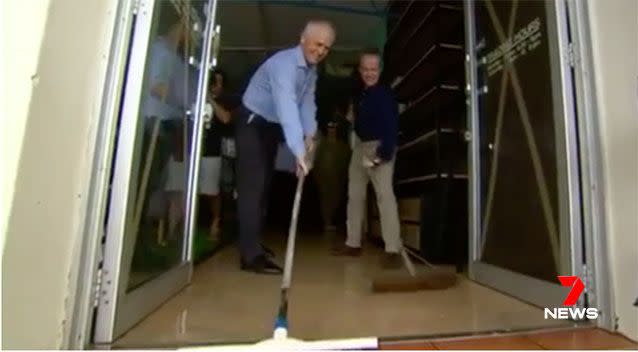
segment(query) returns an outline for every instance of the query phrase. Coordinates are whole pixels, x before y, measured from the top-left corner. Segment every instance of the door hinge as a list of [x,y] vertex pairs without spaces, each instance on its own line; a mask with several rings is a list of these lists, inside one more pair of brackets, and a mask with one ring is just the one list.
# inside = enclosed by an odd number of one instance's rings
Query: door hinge
[[575,67],[576,63],[576,56],[573,43],[571,42],[569,42],[567,48],[567,56],[568,62],[571,67]]
[[98,307],[101,295],[102,284],[103,278],[103,270],[101,267],[97,272],[96,279],[95,283],[93,287],[93,299],[94,297],[93,307],[96,308]]
[[137,15],[139,11],[140,5],[141,0],[133,0],[133,14]]
[[585,295],[587,295],[588,304],[592,304],[590,303],[593,302],[595,295],[594,283],[591,272],[586,264],[584,264],[582,268],[582,280],[585,287],[584,291]]

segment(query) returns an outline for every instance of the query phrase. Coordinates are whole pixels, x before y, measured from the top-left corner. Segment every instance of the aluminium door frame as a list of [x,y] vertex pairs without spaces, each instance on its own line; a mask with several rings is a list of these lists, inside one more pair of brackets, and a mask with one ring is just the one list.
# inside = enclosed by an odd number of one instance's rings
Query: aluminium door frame
[[613,296],[613,286],[608,248],[607,235],[606,203],[604,191],[604,180],[600,130],[596,86],[595,81],[589,17],[589,1],[579,0],[560,0],[565,2],[567,8],[572,46],[575,97],[578,122],[578,132],[580,141],[581,189],[583,216],[583,235],[585,275],[589,287],[585,291],[588,306],[598,308],[600,316],[596,321],[596,326],[612,331],[616,331],[616,317]]
[[[136,14],[140,11],[141,0],[117,0],[112,13],[107,14],[112,17],[113,36],[109,40],[107,62],[107,71],[103,82],[104,87],[97,127],[97,137],[92,147],[95,151],[92,166],[90,185],[87,194],[87,211],[83,225],[78,262],[78,274],[71,298],[72,303],[69,307],[69,323],[63,333],[62,348],[77,349],[86,349],[93,341],[94,337],[92,331],[97,304],[99,300],[103,274],[100,264],[103,260],[104,246],[103,241],[105,234],[104,220],[107,213],[110,177],[113,166],[117,127],[123,95],[122,95],[126,74],[126,67],[130,53]],[[189,259],[192,255],[192,248],[185,248],[184,252]],[[217,5],[217,0],[210,0],[209,5]],[[211,16],[215,22],[216,6]],[[208,66],[202,65],[208,77]],[[188,273],[189,281],[192,276],[192,267]],[[194,177],[195,173],[191,172],[189,178]],[[190,243],[193,238],[188,238]],[[203,105],[199,107],[203,111]],[[200,148],[200,142],[196,148]],[[189,247],[185,242],[185,247]]]
[[94,151],[91,169],[91,178],[87,196],[87,205],[79,247],[78,274],[75,289],[72,295],[72,305],[69,309],[69,328],[64,332],[62,349],[86,349],[90,344],[93,337],[91,333],[97,299],[101,269],[99,265],[102,260],[102,240],[105,234],[104,222],[108,201],[109,185],[112,167],[121,99],[121,92],[124,85],[125,70],[121,69],[127,62],[135,9],[138,0],[115,0],[115,5],[113,9],[111,26],[113,33],[109,43],[107,61],[107,69],[104,81],[97,126],[97,138],[91,147]]
[[[587,306],[599,308],[601,316],[596,322],[598,326],[612,330],[614,326],[613,307],[605,231],[604,196],[602,186],[601,158],[599,130],[596,106],[591,47],[591,39],[589,35],[588,10],[586,2],[571,0],[557,0],[555,8],[568,20],[569,52],[564,51],[565,46],[561,44],[561,61],[574,60],[572,83],[575,97],[567,97],[574,100],[580,146],[577,151],[580,163],[580,175],[577,179],[581,184],[579,205],[582,210],[581,217],[582,226],[575,224],[583,234],[580,247],[571,249],[580,251],[582,266],[578,267],[578,263],[573,263],[576,275],[582,275],[589,286],[585,292]],[[466,30],[466,66],[467,122],[468,130],[466,137],[469,142],[468,146],[470,187],[468,227],[470,236],[469,243],[469,262],[479,257],[480,249],[476,240],[480,231],[480,189],[472,185],[478,176],[479,168],[479,150],[471,145],[478,142],[478,105],[471,102],[478,101],[477,79],[476,69],[477,59],[469,49],[477,46],[475,35],[474,0],[465,0],[465,24],[471,30]],[[470,276],[475,278],[476,272],[470,267]]]

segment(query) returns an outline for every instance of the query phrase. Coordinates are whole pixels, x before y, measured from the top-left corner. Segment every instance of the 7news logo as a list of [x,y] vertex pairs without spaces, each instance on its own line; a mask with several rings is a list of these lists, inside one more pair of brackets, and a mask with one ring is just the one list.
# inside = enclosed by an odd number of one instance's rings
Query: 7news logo
[[[547,319],[551,318],[556,319],[569,320],[567,319],[580,320],[587,319],[592,320],[597,319],[599,315],[598,309],[594,308],[552,308],[554,309],[544,308],[544,318]],[[585,288],[585,287],[581,279],[576,276],[558,276],[559,281],[561,282],[562,286],[570,286],[572,287],[568,295],[562,304],[567,307],[574,306],[578,300]]]

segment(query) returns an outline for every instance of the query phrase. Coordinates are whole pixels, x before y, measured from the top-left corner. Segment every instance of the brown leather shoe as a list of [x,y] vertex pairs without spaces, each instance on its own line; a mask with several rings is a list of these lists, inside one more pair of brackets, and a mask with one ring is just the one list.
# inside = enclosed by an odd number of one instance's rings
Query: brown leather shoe
[[338,245],[333,248],[332,255],[337,256],[346,256],[357,257],[361,255],[361,249],[359,246],[358,248],[354,247],[350,247],[344,244],[339,244],[341,245]]
[[400,254],[398,253],[387,253],[387,252],[382,256],[381,261],[381,267],[385,269],[397,269],[401,267],[402,265],[402,259]]

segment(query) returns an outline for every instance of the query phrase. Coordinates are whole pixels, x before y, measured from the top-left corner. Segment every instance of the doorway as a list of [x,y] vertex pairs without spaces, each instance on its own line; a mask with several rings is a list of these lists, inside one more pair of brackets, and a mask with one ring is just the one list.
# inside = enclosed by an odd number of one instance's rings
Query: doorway
[[[306,187],[295,270],[295,288],[291,301],[291,335],[304,339],[360,337],[402,338],[486,331],[507,331],[570,324],[544,318],[542,308],[560,305],[568,290],[557,283],[557,274],[580,275],[582,265],[577,182],[573,159],[575,151],[573,102],[569,99],[569,77],[561,54],[566,34],[564,3],[523,1],[464,3],[443,0],[421,4],[417,1],[394,1],[377,5],[358,2],[281,4],[281,2],[220,1],[216,19],[235,42],[222,41],[219,66],[227,69],[235,89],[241,90],[252,68],[273,50],[295,43],[305,19],[318,16],[332,19],[343,33],[323,72],[332,79],[351,77],[359,48],[383,44],[387,83],[393,86],[402,105],[400,145],[396,176],[404,240],[414,255],[432,262],[457,264],[461,284],[452,291],[372,296],[367,288],[381,250],[371,243],[362,258],[347,262],[329,256],[329,247],[344,236],[339,230],[327,235],[312,216],[319,212],[312,183]],[[193,276],[153,303],[153,313],[117,343],[123,347],[194,343],[258,341],[269,336],[276,311],[279,279],[270,277],[256,277],[239,271],[237,254],[230,245],[196,266]],[[275,208],[282,213],[279,223],[273,211],[272,227],[264,243],[282,259],[286,219],[293,196],[286,192],[295,178],[282,171],[275,182],[278,186]],[[371,201],[368,223],[370,243],[378,238],[378,216]],[[355,21],[358,33],[380,33],[372,38],[349,36],[345,24]],[[520,68],[540,66],[544,78],[519,74]],[[526,54],[515,54],[509,43],[522,40],[526,47]],[[185,242],[192,246],[192,230],[184,228]],[[535,260],[529,261],[529,252],[540,253]],[[282,19],[295,19],[296,25],[285,24]]]

